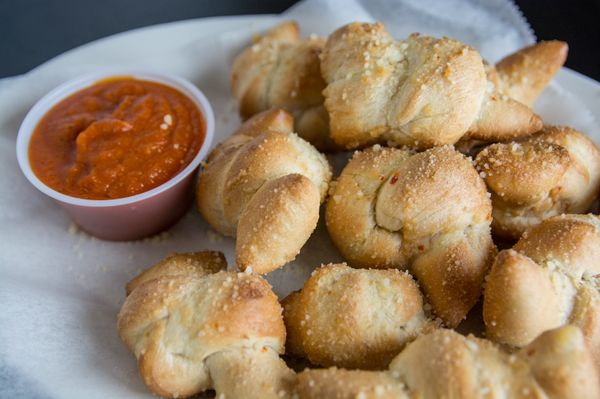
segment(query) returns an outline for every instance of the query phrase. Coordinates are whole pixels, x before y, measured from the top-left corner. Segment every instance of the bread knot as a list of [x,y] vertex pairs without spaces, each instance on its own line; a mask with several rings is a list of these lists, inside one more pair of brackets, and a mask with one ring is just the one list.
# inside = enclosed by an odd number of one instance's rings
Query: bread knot
[[326,223],[333,242],[352,266],[366,268],[391,268],[408,269],[418,280],[435,312],[448,326],[455,326],[463,319],[479,297],[484,276],[495,252],[490,233],[491,203],[483,181],[469,160],[449,146],[437,147],[416,154],[408,150],[376,146],[361,152],[357,152],[341,173],[330,195],[326,209]]
[[499,342],[517,347],[525,346],[544,331],[567,324],[572,324],[580,327],[596,362],[600,366],[600,294],[598,280],[600,273],[600,218],[591,215],[562,215],[549,218],[527,230],[513,248],[499,253],[488,276],[484,293],[483,315],[488,337]]
[[225,271],[227,265],[222,254],[215,252],[202,252],[189,254],[175,254],[142,273],[128,284],[129,293],[118,315],[118,334],[136,357],[143,380],[154,393],[164,397],[188,397],[212,388],[226,397],[263,398],[286,398],[280,392],[289,393],[294,374],[278,356],[284,351],[285,333],[281,307],[269,284],[258,275]]
[[493,213],[492,229],[498,235],[517,240],[528,227],[538,224],[544,219],[565,213],[583,213],[588,211],[600,190],[600,152],[592,140],[574,129],[566,127],[549,127],[533,135],[513,142],[493,144],[483,149],[476,157],[475,164],[492,195]]
[[325,197],[331,176],[331,170],[327,159],[310,144],[293,133],[293,117],[284,110],[270,110],[257,115],[245,122],[235,134],[216,147],[210,154],[199,179],[197,194],[198,208],[206,220],[220,233],[236,237],[236,262],[241,271],[249,268],[258,273],[267,273],[294,259],[317,225],[320,205]]

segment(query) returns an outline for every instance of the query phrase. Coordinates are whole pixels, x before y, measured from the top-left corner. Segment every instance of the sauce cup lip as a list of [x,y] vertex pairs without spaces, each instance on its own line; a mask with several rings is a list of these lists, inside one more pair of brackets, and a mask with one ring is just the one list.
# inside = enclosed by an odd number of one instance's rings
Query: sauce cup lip
[[[16,150],[18,163],[22,172],[32,185],[40,191],[52,198],[66,204],[85,207],[101,208],[136,204],[166,191],[173,187],[190,175],[200,164],[207,154],[214,138],[215,120],[213,111],[209,101],[200,89],[190,82],[173,74],[149,70],[133,69],[120,69],[114,68],[86,74],[65,82],[49,92],[36,102],[27,114],[20,126],[17,137]],[[114,77],[130,77],[164,84],[181,92],[193,101],[202,113],[205,119],[206,129],[204,140],[197,154],[184,169],[164,183],[150,190],[131,196],[120,198],[103,200],[79,198],[62,193],[50,187],[41,181],[32,170],[29,159],[29,145],[31,137],[41,118],[55,105],[70,95],[92,85],[101,80]]]

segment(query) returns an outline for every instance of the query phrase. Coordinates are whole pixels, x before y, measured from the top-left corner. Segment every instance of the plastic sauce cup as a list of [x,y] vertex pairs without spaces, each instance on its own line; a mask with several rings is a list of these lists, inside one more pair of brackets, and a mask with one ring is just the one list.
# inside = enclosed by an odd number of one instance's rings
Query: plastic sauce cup
[[[188,209],[192,198],[196,172],[201,162],[206,156],[210,148],[214,134],[214,115],[211,105],[203,93],[192,83],[181,78],[165,73],[151,72],[135,70],[113,70],[105,72],[91,73],[64,83],[47,94],[38,101],[27,114],[19,129],[16,147],[18,163],[23,173],[33,186],[59,203],[73,220],[77,224],[85,231],[99,238],[110,240],[129,240],[142,238],[160,232],[180,219]],[[61,193],[44,184],[33,172],[29,161],[28,150],[31,137],[40,119],[53,107],[68,96],[97,82],[115,76],[125,76],[160,83],[176,89],[187,96],[199,109],[205,119],[206,129],[204,140],[199,151],[188,166],[163,184],[148,191],[124,198],[105,200],[82,199]]]

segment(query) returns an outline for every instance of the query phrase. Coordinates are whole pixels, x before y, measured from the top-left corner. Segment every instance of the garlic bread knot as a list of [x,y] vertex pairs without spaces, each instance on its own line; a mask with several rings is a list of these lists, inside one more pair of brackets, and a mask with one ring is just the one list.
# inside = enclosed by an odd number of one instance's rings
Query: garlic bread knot
[[296,21],[285,21],[254,40],[252,44],[241,52],[233,62],[231,78],[232,91],[239,104],[239,112],[244,120],[256,114],[271,108],[281,108],[290,112],[295,117],[295,130],[300,136],[321,150],[333,150],[333,143],[329,137],[329,122],[327,113],[324,108],[322,91],[326,85],[321,75],[319,58],[326,39],[313,35],[302,40]]
[[414,34],[404,40],[395,40],[380,23],[352,23],[338,29],[329,36],[321,57],[321,71],[327,85],[323,92],[330,121],[330,134],[335,143],[346,149],[361,148],[372,144],[405,145],[422,149],[458,142],[463,136],[491,141],[533,133],[542,127],[541,119],[527,106],[499,92],[487,78],[483,60],[476,50],[455,40],[447,38],[436,38]]
[[355,269],[343,264],[329,264],[316,269],[300,291],[291,294],[282,302],[287,333],[286,353],[306,358],[317,365],[367,369],[385,369],[394,356],[408,343],[420,335],[435,328],[436,324],[427,314],[421,292],[410,274],[394,269]]
[[492,230],[498,235],[517,240],[528,227],[538,224],[544,219],[565,213],[584,213],[589,211],[600,190],[600,152],[592,140],[580,132],[568,127],[549,126],[534,135],[512,142],[493,144],[483,149],[476,157],[475,164],[492,195],[493,215]]
[[544,331],[568,324],[576,325],[581,329],[596,363],[600,369],[600,270],[600,217],[590,215],[560,215],[545,220],[527,230],[512,249],[504,250],[499,253],[487,278],[484,293],[483,314],[488,338],[516,347],[523,347]]
[[239,268],[243,271],[249,268],[258,273],[267,273],[293,260],[312,233],[318,222],[320,204],[324,201],[331,175],[331,169],[327,159],[310,144],[293,133],[293,118],[288,112],[281,110],[270,110],[256,115],[244,123],[236,133],[216,147],[209,155],[199,178],[196,198],[200,212],[212,227],[223,235],[236,237],[236,261]]
[[455,327],[463,319],[479,298],[484,277],[495,253],[490,231],[491,215],[491,203],[484,183],[469,159],[449,146],[435,147],[418,154],[406,149],[387,148],[377,145],[362,152],[356,152],[332,187],[326,207],[326,224],[332,240],[351,266],[361,268],[396,268],[410,271],[417,279],[435,313],[449,326]]
[[244,273],[227,272],[225,257],[216,251],[173,255],[144,272],[127,286],[129,293],[118,315],[118,332],[124,342],[137,358],[140,373],[146,385],[156,394],[168,398],[187,397],[212,389],[227,398],[287,398],[295,377],[278,355],[284,351],[285,333],[281,307],[269,284],[259,275]]

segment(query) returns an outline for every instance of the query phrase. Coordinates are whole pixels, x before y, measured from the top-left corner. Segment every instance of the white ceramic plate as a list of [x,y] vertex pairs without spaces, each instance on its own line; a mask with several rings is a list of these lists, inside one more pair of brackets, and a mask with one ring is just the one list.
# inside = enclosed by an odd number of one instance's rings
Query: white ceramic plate
[[[212,102],[216,117],[215,144],[230,134],[239,123],[234,103],[229,93],[229,73],[231,60],[252,34],[274,23],[275,16],[244,16],[184,21],[131,31],[94,42],[59,56],[25,75],[0,82],[0,267],[0,397],[98,398],[151,397],[138,376],[135,360],[120,341],[116,332],[116,315],[123,300],[125,283],[141,269],[150,266],[170,252],[209,249],[223,250],[232,261],[233,241],[214,234],[194,209],[179,223],[160,237],[132,243],[114,243],[99,241],[77,231],[57,205],[31,187],[18,170],[14,149],[17,129],[29,107],[46,92],[71,77],[106,66],[146,67],[175,73],[196,83]],[[564,68],[536,105],[537,110],[548,122],[572,125],[586,132],[600,143],[600,83]],[[299,287],[312,269],[321,263],[340,260],[321,224],[295,262],[268,276],[279,296]]]

